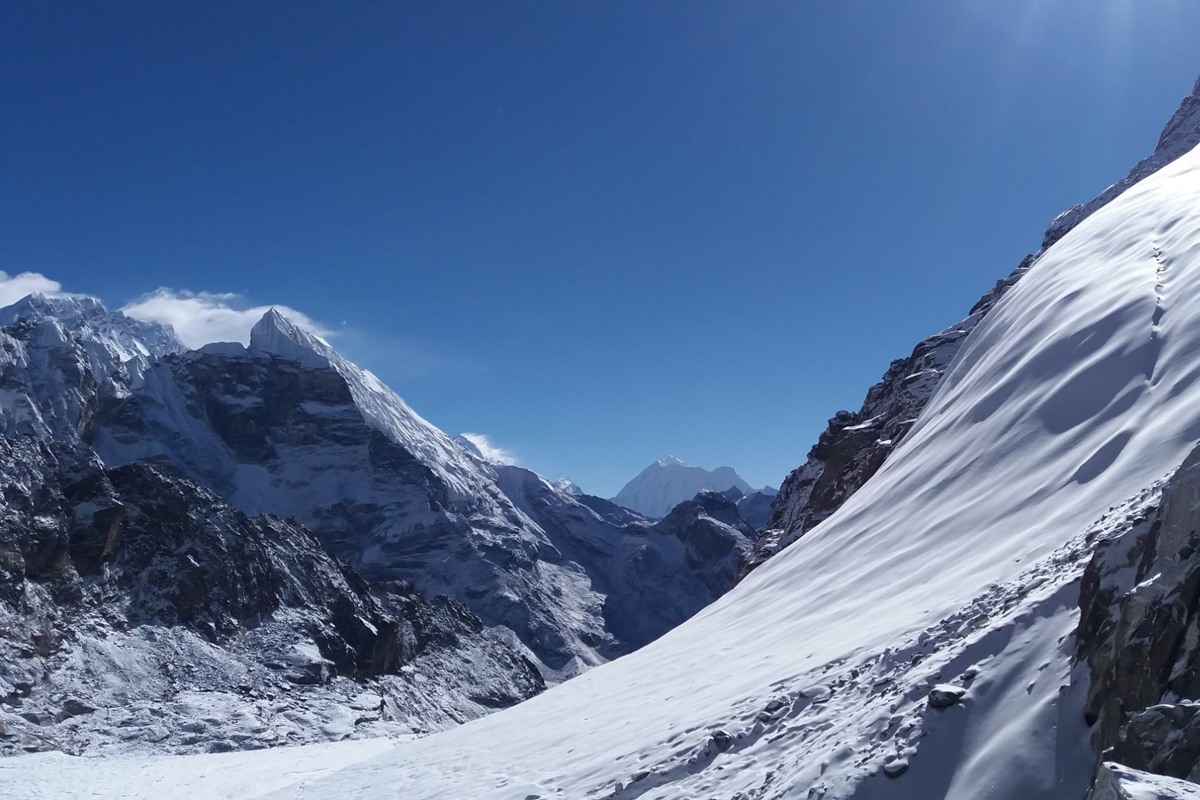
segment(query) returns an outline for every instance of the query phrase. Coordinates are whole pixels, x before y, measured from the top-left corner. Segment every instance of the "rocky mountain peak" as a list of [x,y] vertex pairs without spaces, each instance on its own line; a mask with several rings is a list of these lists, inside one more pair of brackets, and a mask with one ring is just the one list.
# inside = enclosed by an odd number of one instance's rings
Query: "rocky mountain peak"
[[331,347],[323,339],[305,330],[275,308],[271,307],[251,330],[250,349],[276,356],[288,360],[297,362],[307,368],[329,368],[334,354]]
[[1046,231],[1042,247],[1043,252],[1099,209],[1107,205],[1134,185],[1172,163],[1200,144],[1200,80],[1190,94],[1183,99],[1179,108],[1164,127],[1153,153],[1133,168],[1128,175],[1112,185],[1090,202],[1076,205],[1056,217]]

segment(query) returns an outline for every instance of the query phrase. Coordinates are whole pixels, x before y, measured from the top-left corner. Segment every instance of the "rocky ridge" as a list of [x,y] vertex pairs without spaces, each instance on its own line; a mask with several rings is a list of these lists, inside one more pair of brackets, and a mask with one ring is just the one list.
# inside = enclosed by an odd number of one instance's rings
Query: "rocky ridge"
[[[1158,511],[1143,524],[1099,543],[1083,577],[1080,601],[1081,618],[1075,644],[1076,659],[1087,667],[1088,675],[1085,715],[1093,728],[1092,743],[1101,760],[1148,772],[1200,784],[1200,534],[1200,451],[1197,447],[1167,484]],[[1102,798],[1106,768],[1102,763],[1091,798]]]
[[996,283],[972,308],[966,318],[919,343],[907,358],[893,361],[881,381],[870,388],[859,412],[839,410],[808,454],[806,462],[787,476],[772,506],[772,513],[763,533],[741,568],[742,577],[825,520],[870,479],[898,446],[940,384],[941,379],[968,335],[1033,265],[1052,246],[1075,227],[1139,182],[1192,150],[1200,141],[1200,81],[1164,128],[1153,154],[1141,162],[1125,177],[1089,202],[1072,207],[1051,222],[1038,253],[1026,257],[1010,275]]
[[[12,479],[0,509],[7,514],[0,646],[10,655],[3,709],[8,750],[58,748],[73,752],[227,749],[438,729],[514,703],[608,658],[630,651],[678,624],[728,589],[754,532],[706,500],[660,524],[517,467],[491,463],[447,438],[375,379],[273,310],[256,327],[249,347],[222,342],[187,352],[168,329],[127,319],[92,299],[30,297],[0,313],[0,418]],[[149,548],[144,531],[156,519],[174,520],[178,534]],[[87,474],[96,495],[79,492],[69,474]],[[84,518],[108,526],[103,533],[78,534]],[[99,713],[70,713],[86,695]],[[232,553],[236,568],[212,580]]]
[[545,687],[534,665],[454,600],[424,597],[403,583],[369,586],[349,566],[328,556],[303,526],[274,516],[247,517],[204,489],[140,463],[106,469],[87,448],[76,443],[2,437],[0,451],[0,748],[9,751],[53,749],[90,753],[153,749],[175,752],[213,751],[437,729],[528,698]]

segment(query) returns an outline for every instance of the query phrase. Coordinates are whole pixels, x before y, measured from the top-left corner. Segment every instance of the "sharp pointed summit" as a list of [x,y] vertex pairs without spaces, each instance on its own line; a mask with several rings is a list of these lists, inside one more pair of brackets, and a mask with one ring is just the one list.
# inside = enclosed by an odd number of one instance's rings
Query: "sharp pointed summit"
[[305,367],[321,368],[331,366],[331,360],[335,355],[334,351],[323,339],[299,326],[281,312],[275,307],[271,307],[253,327],[250,336],[250,349],[298,362]]

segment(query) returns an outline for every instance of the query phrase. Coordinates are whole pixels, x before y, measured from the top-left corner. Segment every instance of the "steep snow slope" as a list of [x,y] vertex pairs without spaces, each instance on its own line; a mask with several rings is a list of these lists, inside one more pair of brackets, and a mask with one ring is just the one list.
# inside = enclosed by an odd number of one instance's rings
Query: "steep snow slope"
[[1023,276],[1042,253],[1089,216],[1144,179],[1200,144],[1200,81],[1164,127],[1153,153],[1122,178],[1088,203],[1076,205],[1053,220],[1046,231],[1041,250],[1025,258],[1011,274],[999,282],[976,303],[964,319],[919,343],[907,358],[894,360],[880,382],[870,388],[859,412],[838,411],[809,453],[806,463],[786,477],[763,534],[743,566],[743,573],[753,570],[834,512],[847,498],[864,485],[893,452],[933,394],[967,336],[1001,299]]
[[617,504],[652,518],[664,518],[677,504],[689,500],[702,491],[722,492],[734,486],[744,494],[750,494],[753,490],[732,467],[719,467],[712,471],[686,464],[673,456],[654,462],[626,484],[613,500]]
[[[1194,151],[1097,212],[1054,246],[978,327],[899,451],[837,513],[701,614],[649,647],[505,712],[429,738],[400,745],[389,753],[278,797],[448,798],[609,797],[631,798],[760,797],[856,797],[1055,798],[1082,795],[1091,769],[1077,692],[1064,690],[1086,534],[1099,535],[1142,514],[1154,483],[1176,467],[1200,435],[1200,155]],[[946,680],[971,683],[963,705],[937,712],[923,703],[929,685]],[[875,770],[902,757],[909,771],[892,781]]]

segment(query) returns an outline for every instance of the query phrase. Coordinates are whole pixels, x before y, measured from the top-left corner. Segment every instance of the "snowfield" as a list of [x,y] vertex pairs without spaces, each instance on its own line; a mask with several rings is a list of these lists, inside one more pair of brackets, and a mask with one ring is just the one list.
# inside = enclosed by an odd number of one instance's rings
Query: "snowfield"
[[[1200,158],[1194,151],[1097,212],[1051,248],[973,332],[914,428],[883,468],[833,516],[690,621],[644,648],[511,709],[429,737],[396,743],[364,761],[364,743],[330,745],[325,776],[271,774],[271,793],[246,793],[251,782],[297,751],[165,759],[78,761],[61,756],[20,757],[0,764],[0,797],[147,797],[149,781],[171,776],[152,796],[484,800],[766,798],[945,798],[1048,800],[1083,797],[1094,766],[1080,709],[1081,685],[1071,683],[1069,656],[1088,536],[1107,535],[1144,520],[1162,480],[1200,440]],[[959,703],[932,709],[928,691],[941,683],[966,689]]]
[[0,786],[5,796],[55,800],[61,797],[118,797],[142,800],[179,797],[194,800],[252,799],[262,797],[280,787],[297,786],[382,752],[394,744],[386,739],[373,739],[265,750],[205,755],[179,756],[151,761],[124,756],[101,759],[76,758],[55,751],[6,760],[0,767]]

